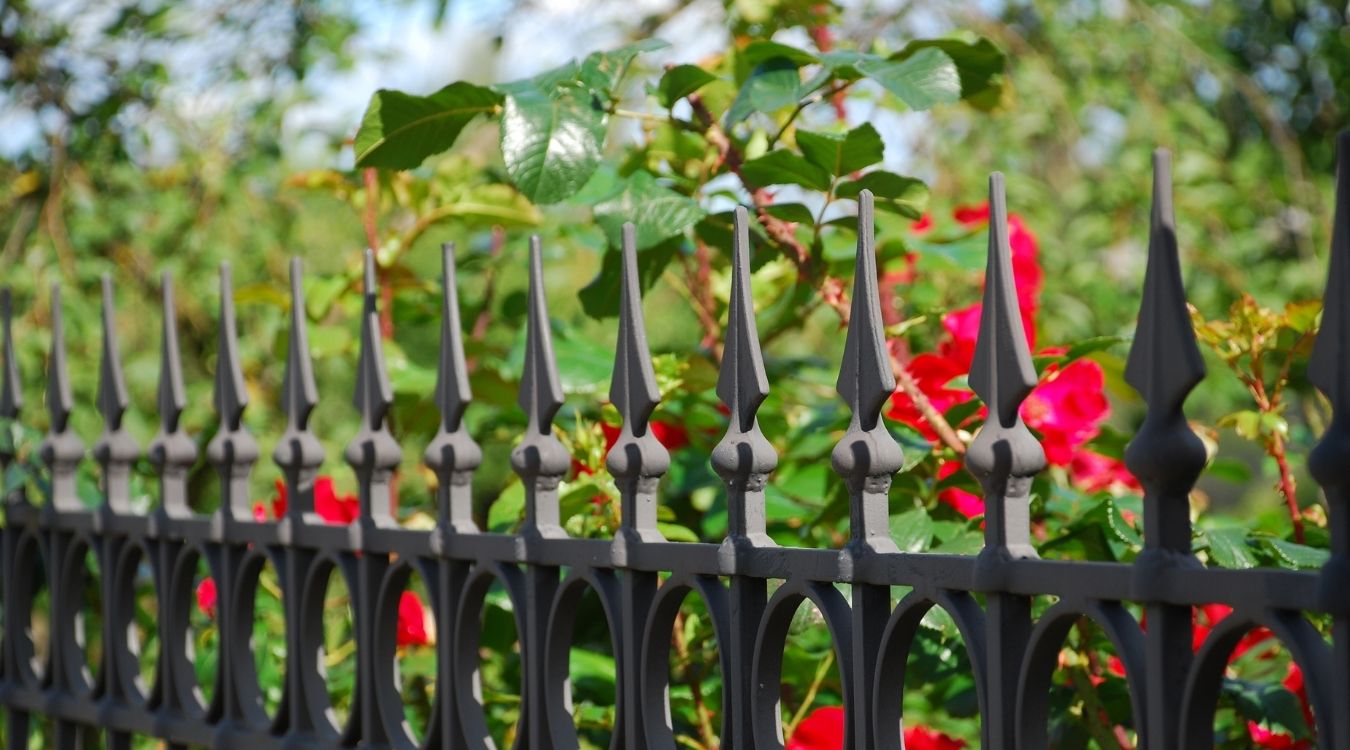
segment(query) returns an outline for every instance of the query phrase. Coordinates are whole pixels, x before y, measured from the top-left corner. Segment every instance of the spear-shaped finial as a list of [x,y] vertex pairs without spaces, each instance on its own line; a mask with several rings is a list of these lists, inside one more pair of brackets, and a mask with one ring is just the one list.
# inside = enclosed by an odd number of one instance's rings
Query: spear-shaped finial
[[23,405],[22,389],[12,332],[12,301],[10,287],[0,288],[0,326],[3,326],[3,364],[0,368],[0,419],[16,419]]
[[116,336],[114,295],[111,276],[105,273],[102,278],[102,355],[97,400],[104,423],[104,430],[94,448],[94,456],[103,469],[103,485],[106,507],[117,513],[131,513],[129,482],[131,464],[139,457],[139,447],[133,437],[123,429],[122,420],[129,402],[122,370]]
[[248,396],[239,355],[231,270],[228,263],[222,263],[220,269],[220,319],[214,393],[214,403],[220,422],[219,428],[207,448],[207,458],[217,469],[222,485],[221,509],[229,517],[240,520],[248,520],[253,517],[247,478],[260,453],[256,441],[242,423],[243,413],[248,403]]
[[638,273],[635,226],[629,222],[624,224],[622,234],[619,327],[614,366],[609,397],[623,419],[620,435],[608,454],[606,462],[607,468],[618,484],[622,500],[621,528],[615,544],[619,564],[626,563],[628,546],[635,543],[665,541],[657,527],[657,485],[671,463],[669,453],[649,429],[649,420],[660,399],[648,347]]
[[880,418],[881,408],[897,387],[884,335],[875,261],[873,194],[863,189],[858,196],[858,239],[850,318],[836,390],[853,413],[850,426],[832,452],[832,466],[845,480],[850,492],[850,547],[854,553],[899,551],[889,533],[889,491],[892,475],[904,465],[901,449]]
[[309,428],[309,418],[319,399],[308,346],[306,311],[303,287],[303,269],[301,259],[292,257],[289,269],[291,290],[290,334],[281,398],[282,409],[286,416],[286,428],[273,453],[273,460],[282,469],[287,486],[287,517],[302,522],[314,509],[314,479],[325,457],[322,445]]
[[361,429],[345,449],[345,459],[357,471],[362,520],[378,526],[392,526],[397,524],[394,514],[391,478],[401,459],[401,449],[390,433],[386,418],[393,399],[393,393],[384,362],[378,302],[379,291],[373,251],[367,250],[364,256],[363,310],[361,324],[361,345],[353,403],[361,415]]
[[1309,457],[1309,467],[1314,477],[1324,489],[1328,500],[1332,558],[1326,569],[1327,601],[1344,602],[1345,581],[1350,580],[1350,417],[1346,414],[1350,406],[1350,129],[1338,136],[1335,211],[1327,282],[1324,295],[1322,319],[1308,367],[1308,377],[1330,400],[1333,408],[1331,425]]
[[187,501],[187,475],[197,456],[196,442],[181,428],[180,419],[187,402],[181,365],[176,322],[176,309],[171,274],[164,272],[162,279],[163,315],[160,371],[157,402],[160,420],[159,431],[148,448],[148,457],[159,473],[161,486],[161,507],[168,516],[182,518],[192,514]]
[[979,332],[969,377],[970,386],[989,408],[989,417],[970,446],[966,458],[967,467],[981,482],[986,500],[986,550],[982,553],[1002,557],[1036,557],[1029,532],[1029,491],[1032,478],[1047,465],[1043,450],[1020,416],[1019,408],[1037,382],[1018,305],[1009,244],[1003,174],[994,172],[989,179],[990,226],[987,266]]
[[50,419],[49,431],[40,450],[41,457],[51,470],[51,496],[50,507],[57,511],[79,510],[83,508],[76,489],[76,474],[79,461],[84,457],[84,445],[68,424],[74,405],[67,365],[60,284],[53,284],[51,321],[52,343],[48,373],[48,383],[46,401]]
[[440,428],[426,450],[424,459],[438,477],[438,503],[442,527],[456,533],[474,533],[479,530],[473,519],[471,483],[474,470],[481,464],[482,450],[463,425],[462,417],[472,397],[463,347],[462,331],[457,291],[455,248],[452,242],[442,245],[443,264],[442,283],[442,319],[439,361],[435,400],[441,414]]
[[1145,487],[1144,524],[1145,554],[1159,551],[1189,559],[1192,547],[1189,494],[1207,458],[1203,443],[1189,428],[1182,407],[1186,397],[1205,375],[1205,368],[1192,327],[1181,276],[1173,205],[1170,152],[1158,148],[1153,155],[1154,177],[1147,266],[1136,332],[1125,369],[1125,380],[1143,396],[1148,408],[1145,421],[1124,455],[1128,467]]
[[527,430],[524,438],[511,453],[512,467],[522,479],[526,488],[526,516],[522,532],[527,536],[554,537],[565,536],[561,524],[557,487],[569,466],[570,455],[554,435],[552,422],[564,399],[556,368],[543,282],[542,255],[539,236],[531,237],[524,369],[519,390],[518,403],[527,415]]
[[729,411],[730,419],[727,432],[712,452],[711,464],[728,488],[728,536],[724,545],[724,568],[735,568],[734,552],[740,547],[773,546],[774,542],[767,536],[763,490],[769,473],[777,466],[777,453],[761,431],[757,419],[757,411],[769,392],[757,330],[750,287],[749,241],[748,213],[742,205],[735,210],[732,256],[732,280],[723,353],[716,392]]

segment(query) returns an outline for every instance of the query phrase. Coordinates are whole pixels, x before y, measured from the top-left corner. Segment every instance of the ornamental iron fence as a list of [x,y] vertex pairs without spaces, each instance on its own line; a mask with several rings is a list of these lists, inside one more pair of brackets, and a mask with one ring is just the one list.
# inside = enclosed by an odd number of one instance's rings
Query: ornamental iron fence
[[[261,449],[240,420],[249,400],[240,368],[229,268],[222,267],[214,403],[220,426],[205,448],[220,481],[221,509],[207,517],[191,511],[186,477],[197,447],[178,421],[185,404],[170,279],[166,276],[157,433],[147,453],[160,478],[161,501],[150,514],[133,512],[127,480],[141,449],[121,425],[129,401],[118,359],[110,281],[103,281],[103,355],[97,401],[105,427],[91,453],[103,469],[102,505],[89,509],[76,497],[76,471],[87,452],[68,424],[74,405],[67,373],[59,290],[54,288],[47,404],[51,426],[40,453],[51,473],[48,501],[32,503],[21,487],[5,497],[2,543],[4,623],[0,686],[10,748],[24,748],[35,714],[49,717],[57,747],[82,747],[96,734],[111,748],[130,748],[132,735],[157,737],[173,748],[490,748],[478,680],[481,614],[489,587],[498,582],[511,598],[521,645],[522,701],[516,746],[533,750],[577,747],[570,697],[568,650],[582,594],[594,590],[610,630],[617,667],[613,748],[675,748],[667,699],[671,631],[683,599],[701,596],[712,618],[724,682],[720,735],[723,748],[782,748],[779,699],[783,650],[794,611],[807,599],[819,609],[838,655],[848,748],[901,748],[901,696],[909,651],[924,615],[935,606],[948,612],[965,643],[976,688],[984,748],[1047,747],[1048,695],[1062,644],[1076,621],[1088,617],[1106,633],[1125,670],[1139,746],[1159,749],[1212,747],[1214,715],[1226,664],[1245,633],[1264,626],[1282,641],[1304,674],[1320,746],[1350,750],[1350,137],[1340,135],[1336,214],[1322,325],[1307,372],[1332,403],[1335,418],[1308,461],[1329,503],[1331,558],[1319,571],[1206,569],[1193,554],[1188,497],[1207,456],[1183,415],[1183,401],[1205,373],[1185,301],[1175,236],[1168,153],[1156,153],[1148,259],[1137,332],[1124,374],[1147,403],[1147,416],[1125,457],[1144,487],[1144,551],[1130,564],[1040,560],[1030,540],[1030,482],[1046,466],[1043,450],[1018,413],[1037,380],[1014,292],[1002,175],[989,178],[991,221],[982,319],[969,383],[990,410],[965,459],[986,500],[985,546],[976,556],[901,552],[889,534],[888,492],[903,455],[879,415],[896,384],[881,323],[870,192],[859,195],[859,236],[847,337],[836,389],[853,416],[830,461],[849,492],[849,541],[840,550],[778,547],[766,534],[765,485],[778,460],[755,415],[768,393],[750,289],[747,212],[736,210],[731,297],[717,394],[728,409],[729,427],[710,459],[728,494],[729,533],[721,544],[670,542],[657,530],[658,485],[670,458],[648,426],[659,397],[647,348],[632,226],[623,234],[621,308],[610,399],[624,420],[607,462],[621,494],[621,527],[613,540],[569,538],[561,524],[558,487],[570,464],[552,422],[564,399],[553,355],[538,239],[530,248],[527,343],[518,400],[529,425],[509,460],[525,486],[525,517],[518,534],[485,533],[473,521],[469,481],[484,455],[461,421],[471,399],[462,344],[452,248],[444,249],[442,338],[435,398],[441,421],[424,459],[437,478],[438,525],[430,531],[400,528],[391,511],[391,481],[402,454],[385,421],[393,396],[382,358],[374,261],[367,253],[355,404],[362,426],[343,454],[359,481],[359,517],[347,527],[325,524],[315,513],[315,479],[324,453],[308,422],[318,398],[307,347],[300,263],[291,263],[291,332],[282,397],[287,429],[273,452],[291,502],[278,522],[254,520],[246,481]],[[395,635],[400,594],[414,572],[426,581],[437,628],[434,711],[420,741],[405,723],[396,670]],[[326,581],[340,573],[353,597],[356,681],[348,720],[335,722],[324,680],[322,616]],[[274,716],[265,707],[251,644],[258,573],[269,562],[279,574],[286,623],[284,689]],[[207,701],[197,687],[189,625],[195,571],[203,561],[218,586],[219,668]],[[133,580],[147,564],[153,573],[161,654],[150,680],[143,680],[132,637]],[[83,561],[92,553],[101,571],[103,656],[90,668],[78,622],[85,594]],[[5,291],[0,418],[18,420],[22,405]],[[50,649],[41,659],[30,624],[37,590],[50,592]],[[1193,608],[1213,602],[1234,608],[1193,650]],[[1310,623],[1311,612],[1335,618],[1330,642]],[[7,469],[17,456],[6,444],[0,461]],[[1054,603],[1033,618],[1034,597]],[[891,587],[910,588],[897,604]]]

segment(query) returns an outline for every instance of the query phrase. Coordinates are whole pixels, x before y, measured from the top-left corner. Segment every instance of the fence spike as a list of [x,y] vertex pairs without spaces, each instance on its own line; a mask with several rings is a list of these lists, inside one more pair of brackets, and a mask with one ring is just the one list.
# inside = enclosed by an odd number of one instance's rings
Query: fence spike
[[757,422],[757,411],[769,392],[758,335],[750,286],[748,214],[744,206],[735,209],[732,257],[732,281],[722,359],[716,392],[729,411],[730,420],[726,434],[712,452],[711,464],[728,487],[728,535],[723,547],[723,566],[729,572],[735,568],[735,550],[744,547],[775,545],[766,533],[764,497],[763,491],[768,475],[777,465],[777,453],[763,434]]
[[157,396],[157,403],[161,424],[161,431],[165,434],[172,434],[178,430],[180,417],[186,406],[186,394],[182,372],[176,320],[176,308],[171,273],[165,272],[162,277],[162,300],[163,312],[160,372]]
[[346,447],[345,458],[357,473],[362,522],[381,526],[396,526],[391,480],[393,473],[401,461],[401,448],[390,432],[386,418],[393,399],[393,393],[384,362],[378,302],[379,291],[373,251],[367,249],[364,254],[363,309],[361,323],[361,344],[353,402],[362,418],[360,431]]
[[243,411],[248,405],[248,395],[239,357],[231,269],[229,263],[221,263],[220,271],[219,331],[218,335],[217,362],[214,386],[214,404],[223,425],[232,431],[240,429]]
[[966,466],[982,483],[986,505],[986,558],[1037,557],[1029,536],[1029,494],[1031,479],[1047,465],[1042,447],[1023,422],[1018,409],[1037,383],[1017,299],[1008,234],[1004,176],[996,171],[989,179],[990,222],[987,266],[979,332],[969,377],[970,386],[989,408],[989,416],[967,451]]
[[0,325],[3,325],[3,365],[0,370],[0,418],[14,419],[18,417],[23,405],[22,385],[16,356],[12,331],[12,293],[9,287],[0,288]]
[[570,455],[553,433],[553,420],[564,399],[555,363],[543,280],[541,244],[538,235],[531,237],[527,322],[524,367],[517,402],[526,413],[528,424],[525,436],[511,453],[511,464],[526,486],[526,517],[521,532],[527,537],[565,537],[561,524],[557,487],[570,464]]
[[83,508],[76,489],[77,466],[84,455],[84,444],[69,426],[69,418],[75,406],[68,374],[60,284],[53,284],[51,302],[52,307],[51,320],[52,343],[48,369],[48,385],[46,399],[50,420],[49,431],[40,449],[41,457],[51,470],[51,499],[49,507],[56,511],[78,510]]
[[139,457],[139,447],[133,437],[123,429],[122,420],[129,403],[116,337],[115,308],[111,276],[105,273],[102,278],[102,351],[97,399],[104,423],[104,428],[94,448],[94,456],[103,469],[102,481],[106,507],[117,513],[131,513],[129,481],[131,464]]
[[319,401],[308,344],[306,312],[303,284],[303,267],[301,259],[296,257],[290,261],[289,276],[291,288],[289,341],[280,403],[287,420],[285,430],[273,453],[273,461],[284,471],[288,501],[285,516],[302,523],[314,510],[314,481],[324,458],[324,450],[318,439],[309,429],[310,414]]
[[665,540],[657,528],[657,484],[670,466],[670,454],[649,429],[649,420],[660,399],[651,360],[645,327],[637,262],[636,231],[632,222],[623,225],[621,253],[621,279],[618,335],[609,397],[623,419],[619,437],[607,455],[606,466],[618,485],[622,500],[620,533],[615,540],[616,555],[621,565],[627,562],[627,545],[643,541],[653,542]]
[[832,465],[850,488],[850,547],[855,552],[897,552],[898,548],[890,537],[888,495],[892,475],[903,466],[903,457],[900,447],[881,420],[881,408],[896,388],[882,323],[875,257],[873,194],[863,189],[858,196],[858,238],[850,317],[836,390],[852,412],[850,427],[832,451]]
[[1206,374],[1192,326],[1181,275],[1173,205],[1170,152],[1158,148],[1153,155],[1154,176],[1147,266],[1136,332],[1125,367],[1125,380],[1142,395],[1147,405],[1146,420],[1124,454],[1128,467],[1145,487],[1144,520],[1145,556],[1161,553],[1189,561],[1192,547],[1189,494],[1207,458],[1202,441],[1188,428],[1182,407],[1187,396]]
[[48,372],[48,385],[46,398],[52,433],[66,432],[69,417],[73,409],[73,397],[68,374],[60,284],[53,284],[51,298],[51,330],[52,342]]
[[309,418],[318,401],[318,396],[308,344],[306,313],[303,285],[303,271],[302,262],[298,257],[292,259],[289,268],[291,288],[291,300],[290,333],[281,402],[283,411],[286,415],[289,428],[297,432],[307,431]]
[[105,425],[105,432],[117,431],[121,427],[122,418],[129,403],[117,342],[115,326],[115,311],[111,276],[105,273],[102,277],[102,354],[97,394],[97,400]]
[[1180,270],[1173,203],[1170,152],[1159,148],[1154,154],[1153,204],[1151,209],[1148,260],[1136,334],[1126,364],[1125,379],[1149,405],[1163,411],[1178,411],[1187,395],[1205,376],[1205,368],[1192,327]]
[[1326,569],[1324,597],[1328,602],[1343,601],[1345,581],[1350,580],[1350,417],[1346,413],[1350,405],[1350,129],[1339,133],[1337,149],[1336,191],[1332,238],[1321,325],[1309,361],[1308,378],[1332,403],[1332,422],[1310,456],[1309,467],[1315,479],[1324,488],[1328,500],[1332,558]]
[[148,448],[147,456],[159,473],[161,482],[161,508],[169,517],[185,517],[191,514],[187,499],[187,475],[196,459],[197,449],[195,442],[181,427],[181,415],[187,404],[177,331],[175,299],[171,273],[165,272],[162,277],[162,298],[163,314],[160,370],[157,399],[161,427]]
[[444,529],[458,533],[473,533],[478,531],[473,515],[471,485],[473,472],[482,462],[482,450],[463,426],[462,417],[472,397],[463,347],[462,331],[457,291],[455,248],[453,242],[442,245],[442,319],[439,362],[435,399],[441,414],[440,428],[426,450],[424,459],[438,477],[438,504],[441,524]]
[[377,430],[383,426],[388,409],[392,403],[393,395],[384,362],[378,305],[378,289],[373,252],[366,250],[364,258],[363,307],[361,327],[361,347],[357,369],[357,380],[353,403],[370,429]]
[[259,449],[256,441],[241,421],[249,400],[239,355],[231,270],[228,262],[220,265],[220,312],[217,359],[214,386],[214,402],[220,421],[220,426],[207,448],[207,458],[217,469],[222,485],[221,511],[228,517],[244,521],[253,518],[248,480],[251,469],[259,456]]

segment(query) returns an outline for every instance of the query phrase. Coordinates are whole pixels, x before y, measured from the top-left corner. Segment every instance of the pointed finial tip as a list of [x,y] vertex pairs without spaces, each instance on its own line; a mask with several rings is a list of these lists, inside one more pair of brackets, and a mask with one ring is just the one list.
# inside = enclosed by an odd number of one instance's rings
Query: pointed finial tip
[[869,189],[863,188],[859,193],[857,199],[861,208],[872,209],[874,202],[874,197],[873,192]]

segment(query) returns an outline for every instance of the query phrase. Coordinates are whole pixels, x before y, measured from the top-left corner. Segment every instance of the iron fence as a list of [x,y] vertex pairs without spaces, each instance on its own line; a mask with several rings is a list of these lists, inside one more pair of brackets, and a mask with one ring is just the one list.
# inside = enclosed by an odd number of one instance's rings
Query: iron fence
[[[667,542],[657,528],[658,484],[670,458],[648,427],[659,398],[648,353],[631,225],[624,232],[621,312],[610,399],[623,417],[622,432],[606,460],[622,496],[622,526],[613,541],[569,538],[561,524],[558,489],[570,460],[552,425],[564,397],[554,365],[538,240],[530,249],[527,344],[518,400],[529,426],[509,460],[525,486],[525,520],[517,535],[484,533],[473,522],[469,482],[483,455],[461,420],[471,401],[460,331],[452,249],[445,249],[442,340],[435,398],[442,418],[424,459],[438,478],[439,523],[432,532],[400,528],[391,511],[391,477],[402,455],[385,422],[392,395],[382,358],[373,260],[367,255],[355,405],[363,425],[344,453],[359,483],[359,518],[349,526],[329,526],[315,515],[314,487],[323,452],[308,422],[318,397],[307,349],[300,265],[291,265],[292,325],[282,400],[288,426],[274,453],[291,502],[277,523],[254,520],[246,484],[261,449],[240,421],[248,400],[239,364],[229,269],[222,268],[215,404],[221,425],[205,451],[218,473],[222,507],[211,517],[191,512],[186,477],[197,449],[178,421],[185,404],[170,285],[166,277],[157,435],[147,450],[163,488],[161,503],[147,515],[132,511],[127,478],[140,449],[121,425],[128,399],[117,355],[110,284],[104,281],[104,339],[98,402],[106,426],[91,453],[103,469],[103,504],[88,510],[76,496],[75,478],[86,449],[68,426],[74,404],[67,376],[58,288],[54,290],[47,406],[52,426],[40,452],[50,471],[50,499],[35,505],[18,489],[5,498],[2,542],[4,623],[0,691],[11,749],[24,747],[34,714],[51,717],[57,747],[81,747],[96,733],[112,748],[129,747],[132,734],[162,738],[170,748],[481,748],[490,745],[478,684],[481,613],[489,586],[500,582],[512,600],[521,645],[522,703],[517,746],[537,750],[577,746],[569,698],[568,650],[581,596],[594,590],[612,635],[617,667],[614,748],[675,748],[666,696],[672,626],[685,597],[702,597],[713,622],[724,684],[720,733],[723,748],[782,748],[778,698],[783,651],[793,613],[807,599],[819,609],[837,650],[849,748],[901,748],[901,700],[908,653],[925,613],[940,607],[954,620],[971,660],[985,748],[1045,748],[1050,680],[1069,629],[1084,616],[1103,629],[1125,668],[1139,745],[1159,749],[1212,747],[1214,714],[1228,657],[1244,635],[1261,626],[1275,633],[1303,671],[1321,746],[1350,749],[1350,132],[1340,136],[1337,207],[1323,322],[1308,374],[1334,405],[1334,419],[1309,461],[1330,505],[1331,557],[1320,571],[1206,569],[1193,554],[1188,495],[1207,458],[1181,407],[1205,372],[1186,309],[1175,235],[1168,155],[1155,154],[1154,196],[1142,306],[1125,376],[1147,401],[1147,416],[1125,457],[1144,487],[1144,549],[1133,564],[1038,560],[1029,532],[1029,487],[1046,460],[1018,408],[1037,381],[1015,299],[1001,174],[990,178],[991,222],[983,314],[970,382],[990,411],[965,460],[982,485],[987,507],[985,546],[976,556],[902,553],[888,532],[888,492],[903,455],[879,415],[895,384],[880,318],[870,193],[859,197],[859,238],[847,340],[836,388],[853,415],[831,458],[849,491],[850,537],[842,550],[778,547],[765,533],[765,484],[778,461],[755,416],[769,389],[760,353],[749,281],[747,214],[736,211],[731,299],[718,390],[731,421],[710,459],[727,492],[730,532],[721,544]],[[404,722],[394,647],[399,595],[414,571],[427,582],[437,630],[434,714],[420,743]],[[354,597],[356,684],[349,720],[333,721],[322,664],[324,584],[336,571]],[[285,691],[274,717],[265,709],[250,644],[259,571],[268,561],[279,572],[286,620]],[[220,667],[208,702],[196,685],[188,623],[198,562],[204,560],[219,587]],[[133,613],[132,580],[147,563],[153,571],[161,657],[147,685],[128,629]],[[84,593],[82,560],[91,553],[99,564],[104,612],[102,662],[89,669],[77,623]],[[6,292],[0,418],[17,420],[21,407]],[[30,627],[35,591],[51,592],[50,656],[39,660]],[[1192,608],[1212,602],[1234,608],[1193,651]],[[1309,622],[1309,612],[1335,617],[1331,643]],[[1033,598],[1055,602],[1033,619]],[[893,586],[911,590],[896,604]],[[1147,627],[1125,604],[1141,608]]]

